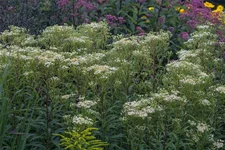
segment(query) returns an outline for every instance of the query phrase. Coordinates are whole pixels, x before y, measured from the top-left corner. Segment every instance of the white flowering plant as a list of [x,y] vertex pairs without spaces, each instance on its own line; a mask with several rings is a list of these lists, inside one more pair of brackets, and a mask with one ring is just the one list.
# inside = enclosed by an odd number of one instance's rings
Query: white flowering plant
[[199,26],[196,31],[192,33],[191,37],[177,54],[177,60],[171,60],[172,53],[169,48],[171,33],[166,31],[151,32],[143,36],[113,36],[109,34],[109,28],[104,22],[81,25],[75,29],[71,26],[62,26],[56,25],[45,29],[37,36],[29,35],[25,29],[17,27],[12,27],[0,35],[0,109],[0,123],[2,127],[0,131],[0,147],[9,147],[13,149],[15,145],[21,143],[25,149],[60,149],[60,138],[54,134],[62,135],[66,131],[73,131],[79,133],[92,126],[99,129],[92,134],[98,139],[110,144],[106,146],[107,150],[116,149],[120,150],[127,149],[131,150],[148,149],[223,149],[225,137],[223,133],[225,124],[224,110],[225,88],[225,65],[223,55],[225,43],[217,43],[217,37],[214,33],[215,28],[210,25]]

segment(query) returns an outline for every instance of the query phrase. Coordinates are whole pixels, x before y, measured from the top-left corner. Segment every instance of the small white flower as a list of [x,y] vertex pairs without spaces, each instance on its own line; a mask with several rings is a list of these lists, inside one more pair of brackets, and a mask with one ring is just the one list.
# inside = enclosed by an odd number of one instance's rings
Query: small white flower
[[210,106],[211,104],[209,100],[205,99],[204,99],[200,101],[201,104],[205,106]]
[[93,120],[92,119],[85,116],[79,115],[78,116],[74,116],[72,120],[74,124],[81,125],[92,125],[93,124]]
[[204,133],[202,132],[208,131],[209,128],[208,125],[207,125],[203,123],[198,123],[197,128],[198,131]]
[[29,72],[24,72],[23,75],[26,76],[27,76],[34,73],[35,72],[31,71]]
[[194,121],[188,120],[188,123],[192,126],[196,126],[196,123]]
[[70,98],[74,96],[76,94],[68,94],[61,96],[61,99],[65,99],[65,100]]
[[213,143],[214,147],[218,149],[223,148],[224,144],[224,141],[220,139],[221,140],[217,140],[217,141]]
[[59,77],[53,76],[55,77],[51,77],[50,80],[53,81],[59,81],[61,79]]
[[80,108],[86,108],[86,109],[90,108],[95,105],[97,104],[97,102],[89,100],[84,100],[86,101],[81,101],[77,103],[77,107]]

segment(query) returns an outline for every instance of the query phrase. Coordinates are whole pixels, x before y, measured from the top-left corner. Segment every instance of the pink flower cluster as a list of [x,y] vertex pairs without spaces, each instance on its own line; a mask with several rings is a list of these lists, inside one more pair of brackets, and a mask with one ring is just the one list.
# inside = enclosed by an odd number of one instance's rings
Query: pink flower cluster
[[69,0],[59,0],[57,3],[57,5],[61,8],[65,7],[66,5],[70,4]]
[[202,24],[203,23],[210,21],[212,23],[216,24],[220,23],[220,22],[217,17],[213,16],[211,10],[211,9],[205,7],[204,4],[203,0],[190,0],[190,2],[186,2],[184,3],[186,7],[185,11],[186,12],[181,14],[181,18],[189,20],[189,24],[191,28],[195,28],[198,23]]
[[107,21],[108,24],[110,25],[121,24],[125,22],[124,18],[122,17],[117,17],[113,15],[109,14],[108,14],[106,15],[105,16],[105,17]]

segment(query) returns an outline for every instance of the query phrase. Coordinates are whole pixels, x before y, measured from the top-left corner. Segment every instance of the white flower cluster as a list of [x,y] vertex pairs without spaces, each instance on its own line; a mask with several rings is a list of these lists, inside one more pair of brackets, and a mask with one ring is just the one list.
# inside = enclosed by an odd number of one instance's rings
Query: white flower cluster
[[146,43],[150,43],[148,42],[152,43],[156,43],[159,44],[159,43],[163,44],[163,43],[167,45],[168,43],[168,41],[172,35],[170,32],[165,32],[161,30],[160,32],[156,33],[152,32],[148,33],[143,42]]
[[225,94],[225,86],[220,86],[216,88],[215,91],[220,93],[221,94]]
[[78,37],[70,37],[66,39],[65,38],[65,42],[71,42],[72,40],[72,42],[84,44],[86,41],[86,40],[90,39],[89,38],[85,36],[82,36]]
[[143,118],[143,119],[147,117],[150,119],[152,117],[148,116],[156,111],[160,111],[161,109],[161,107],[160,106],[156,106],[151,103],[153,102],[151,98],[147,98],[149,99],[142,99],[138,101],[134,101],[125,103],[123,107],[123,110],[124,116],[123,120],[126,120],[127,117],[136,117]]
[[22,48],[18,46],[12,46],[8,47],[8,51],[7,49],[0,49],[0,56],[5,56],[17,59],[24,60],[24,61],[33,60],[35,57],[36,56],[40,54],[41,54],[42,51],[38,48],[28,47]]
[[93,125],[93,120],[92,119],[87,117],[88,116],[76,115],[78,116],[74,116],[72,120],[73,123],[79,125]]
[[179,61],[174,61],[166,65],[166,69],[169,71],[177,69],[175,70],[194,70],[198,71],[201,70],[202,67],[199,65],[186,61],[181,61],[177,60]]
[[68,94],[61,96],[61,99],[66,100],[76,95],[73,93],[72,94]]
[[[208,125],[202,122],[198,121],[196,121],[188,120],[189,125],[190,123],[191,129],[187,131],[186,135],[188,138],[192,138],[193,141],[197,143],[201,138],[202,140],[202,136],[204,136],[204,133],[210,131],[211,127]],[[209,141],[214,141],[213,139],[213,135],[211,134],[209,138],[211,140]]]
[[192,126],[196,126],[198,132],[203,133],[210,130],[210,126],[204,123],[200,122],[196,122],[189,120],[188,119],[188,123]]
[[220,139],[218,140],[213,143],[214,148],[218,149],[223,148],[224,148],[224,141]]
[[19,27],[15,26],[9,26],[10,30],[5,30],[5,31],[1,33],[0,38],[5,37],[16,36],[20,35],[25,34],[26,29],[24,28]]
[[132,37],[130,38],[124,38],[120,40],[113,43],[114,49],[116,50],[119,49],[117,50],[126,49],[132,50],[129,48],[133,48],[133,50],[136,50],[134,49],[140,45],[137,40],[136,37]]
[[97,102],[95,101],[89,100],[85,100],[83,101],[79,101],[76,106],[79,108],[83,108],[87,109],[92,107],[93,106],[97,104]]
[[30,72],[24,72],[23,75],[26,76],[30,76],[28,75],[35,73],[32,71],[28,71]]
[[80,27],[91,29],[92,29],[97,32],[101,31],[103,29],[101,28],[106,28],[107,30],[108,26],[103,22],[98,22],[100,23],[93,22],[89,24],[84,24]]
[[192,59],[197,57],[198,55],[196,53],[195,54],[193,50],[188,50],[190,51],[185,50],[181,50],[178,52],[177,53],[179,56],[179,60],[183,60],[181,61]]
[[188,76],[181,77],[180,81],[179,79],[180,83],[184,84],[193,85],[204,84],[207,79],[207,77],[210,77],[207,75],[201,74],[203,75],[198,77],[198,76],[195,77],[187,75]]
[[205,30],[203,31],[210,29],[210,25],[198,25],[197,28],[199,30]]
[[54,76],[48,79],[53,82],[60,81],[60,78],[56,76]]
[[204,106],[210,106],[211,104],[211,102],[210,101],[206,99],[202,99],[201,101],[200,99],[200,103]]
[[47,34],[51,34],[55,32],[59,32],[62,33],[60,32],[65,33],[73,33],[74,31],[74,30],[73,26],[63,26],[56,25],[48,27],[43,31],[42,35],[43,33],[44,35]]
[[102,75],[99,77],[104,79],[109,77],[107,76],[109,76],[117,70],[117,68],[108,66],[109,65],[94,65],[92,66],[91,66],[87,68],[86,69],[87,72],[93,71],[94,73],[94,75]]
[[165,90],[162,90],[158,93],[153,94],[153,99],[157,100],[157,101],[172,102],[185,102],[183,103],[187,102],[186,98],[184,97],[182,97],[178,96],[179,92],[180,91],[171,91],[171,93],[169,93],[169,92]]
[[35,41],[34,36],[30,36],[26,38],[25,38],[23,42],[22,41],[21,45],[26,46],[27,45],[31,45],[37,42]]
[[91,54],[87,54],[82,56],[78,56],[74,58],[70,59],[67,59],[68,65],[74,65],[78,66],[79,65],[88,64],[100,61],[100,60],[106,56],[105,54],[101,53],[93,53]]
[[[218,35],[216,34],[212,34],[211,28],[210,27],[205,25],[206,26],[198,26],[198,31],[196,31],[191,34],[191,38],[186,42],[185,41],[185,45],[189,48],[193,49],[200,48],[204,48],[208,49],[210,46],[215,45],[215,44],[217,41]],[[209,40],[210,38],[210,42]]]
[[[203,67],[200,65],[192,63],[187,60],[181,61],[183,60],[179,60],[177,61],[172,62],[168,64],[167,64],[166,68],[168,72],[169,72],[171,77],[175,79],[174,80],[179,80],[179,84],[180,83],[183,85],[198,85],[207,83],[208,80],[209,82],[212,78],[212,75],[209,75],[201,70],[203,70]],[[185,54],[188,54],[190,57],[189,53],[190,54],[189,52],[185,53],[184,50],[182,53],[181,51],[182,58],[185,59],[187,58]],[[174,82],[176,83],[178,81]]]
[[201,122],[200,121],[197,125],[197,131],[203,133],[209,130],[210,129],[208,125]]
[[44,63],[46,67],[48,67],[52,65],[55,61],[60,60],[58,61],[62,61],[66,58],[64,56],[58,53],[51,51],[45,51],[43,52],[38,56],[35,57],[41,62]]

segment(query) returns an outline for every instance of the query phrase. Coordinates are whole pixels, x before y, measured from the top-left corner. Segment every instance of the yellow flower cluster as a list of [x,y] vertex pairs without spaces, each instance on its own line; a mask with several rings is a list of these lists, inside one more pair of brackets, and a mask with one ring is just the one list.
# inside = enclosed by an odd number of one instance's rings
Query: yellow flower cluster
[[[218,5],[216,9],[211,12],[222,13],[224,9],[224,7],[222,5]],[[204,4],[205,7],[208,8],[212,8],[210,9],[215,8],[215,5],[211,3],[206,1]]]
[[[215,17],[218,17],[219,20],[225,24],[225,18],[224,20],[225,13],[222,11],[224,11],[224,7],[222,5],[218,5],[215,10],[212,11],[212,15]],[[211,8],[209,9],[215,8],[215,5],[211,3],[206,1],[204,4],[204,6],[207,8]]]
[[214,9],[212,12],[221,13],[223,12],[224,8],[222,5],[218,5],[215,11]]

